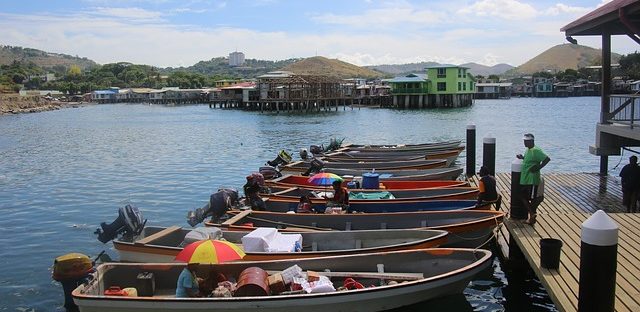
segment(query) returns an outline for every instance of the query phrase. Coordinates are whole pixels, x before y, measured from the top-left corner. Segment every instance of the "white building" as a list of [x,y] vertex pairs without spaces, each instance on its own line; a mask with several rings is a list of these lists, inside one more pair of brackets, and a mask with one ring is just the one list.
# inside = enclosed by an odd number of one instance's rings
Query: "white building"
[[241,66],[243,65],[245,60],[245,56],[244,53],[235,51],[229,54],[229,66]]

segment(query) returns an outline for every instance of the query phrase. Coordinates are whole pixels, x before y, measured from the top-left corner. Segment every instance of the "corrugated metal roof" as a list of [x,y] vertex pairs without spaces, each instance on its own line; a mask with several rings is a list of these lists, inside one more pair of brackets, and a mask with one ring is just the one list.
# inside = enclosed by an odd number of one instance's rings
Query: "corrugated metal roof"
[[425,74],[408,74],[410,75],[399,77],[395,77],[392,79],[387,81],[390,82],[394,83],[403,82],[423,82],[427,80],[427,75]]
[[513,85],[514,84],[510,82],[508,83],[476,83],[476,86],[481,87],[509,87]]
[[468,67],[464,67],[456,65],[448,64],[440,64],[438,65],[437,65],[426,67],[426,69],[443,68],[463,68],[468,69]]
[[97,91],[92,91],[96,94],[117,94],[117,91],[109,90],[95,90]]

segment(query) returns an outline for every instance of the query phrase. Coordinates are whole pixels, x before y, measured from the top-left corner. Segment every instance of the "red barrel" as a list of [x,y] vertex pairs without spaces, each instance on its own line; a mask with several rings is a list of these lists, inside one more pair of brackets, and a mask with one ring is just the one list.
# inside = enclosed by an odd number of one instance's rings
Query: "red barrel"
[[265,296],[269,295],[268,278],[267,272],[262,269],[258,267],[249,267],[242,271],[239,276],[236,290],[234,293],[234,297],[259,296]]

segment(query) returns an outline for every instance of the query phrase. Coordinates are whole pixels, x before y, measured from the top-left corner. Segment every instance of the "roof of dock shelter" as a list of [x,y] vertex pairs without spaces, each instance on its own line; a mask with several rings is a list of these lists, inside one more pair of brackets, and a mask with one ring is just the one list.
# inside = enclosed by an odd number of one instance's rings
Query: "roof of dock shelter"
[[609,31],[613,35],[623,35],[631,32],[621,21],[620,12],[623,12],[627,19],[636,26],[640,26],[640,1],[634,0],[614,0],[590,12],[560,29],[568,36],[602,35],[605,30]]

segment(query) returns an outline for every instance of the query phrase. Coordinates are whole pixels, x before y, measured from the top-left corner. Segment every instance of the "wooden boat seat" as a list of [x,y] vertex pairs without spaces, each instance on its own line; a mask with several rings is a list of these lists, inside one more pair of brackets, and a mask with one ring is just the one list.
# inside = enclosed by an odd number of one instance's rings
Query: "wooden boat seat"
[[135,244],[142,245],[147,244],[155,240],[170,234],[177,231],[181,229],[181,227],[177,226],[172,226],[158,232],[135,241]]

